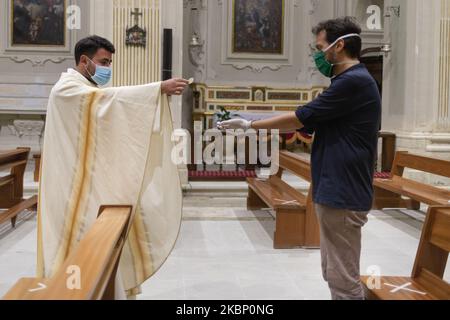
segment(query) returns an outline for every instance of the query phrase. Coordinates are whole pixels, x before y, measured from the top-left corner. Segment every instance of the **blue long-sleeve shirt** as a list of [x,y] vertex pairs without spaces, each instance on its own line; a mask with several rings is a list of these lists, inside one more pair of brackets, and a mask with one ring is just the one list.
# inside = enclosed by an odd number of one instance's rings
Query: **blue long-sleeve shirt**
[[314,202],[334,208],[356,211],[368,211],[372,208],[373,196],[373,178],[377,153],[378,135],[381,119],[381,99],[377,84],[363,64],[358,64],[333,78],[330,87],[312,102],[297,110],[296,115],[307,129],[315,131],[311,162]]

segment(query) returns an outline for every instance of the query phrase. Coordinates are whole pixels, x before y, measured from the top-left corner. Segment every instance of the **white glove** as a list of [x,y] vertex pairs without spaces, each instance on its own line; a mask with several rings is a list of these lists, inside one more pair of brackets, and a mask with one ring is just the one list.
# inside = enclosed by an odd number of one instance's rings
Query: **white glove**
[[217,125],[218,129],[223,130],[236,130],[241,129],[245,131],[251,129],[252,121],[248,121],[244,119],[234,119],[226,121],[222,122],[219,122]]

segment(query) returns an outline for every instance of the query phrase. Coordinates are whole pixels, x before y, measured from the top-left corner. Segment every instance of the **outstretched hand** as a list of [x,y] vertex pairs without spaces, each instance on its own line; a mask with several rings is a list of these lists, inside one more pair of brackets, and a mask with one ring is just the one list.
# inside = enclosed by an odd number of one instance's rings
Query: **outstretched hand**
[[249,130],[251,127],[252,122],[244,119],[234,119],[230,120],[217,123],[217,126],[219,130],[237,130],[241,129],[245,131]]
[[167,80],[162,82],[161,86],[161,90],[163,94],[172,95],[181,95],[189,83],[189,81],[184,79],[176,78],[174,79]]

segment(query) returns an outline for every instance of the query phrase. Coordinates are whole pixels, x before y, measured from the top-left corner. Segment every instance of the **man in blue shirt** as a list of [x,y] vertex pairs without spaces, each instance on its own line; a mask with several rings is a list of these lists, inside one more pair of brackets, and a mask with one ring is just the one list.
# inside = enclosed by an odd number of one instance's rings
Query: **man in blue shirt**
[[321,234],[321,250],[323,275],[330,287],[332,298],[336,300],[348,299],[357,300],[364,299],[364,293],[360,279],[361,229],[367,222],[367,215],[371,208],[373,199],[373,177],[377,152],[377,144],[381,118],[381,97],[376,83],[363,64],[359,62],[362,43],[360,35],[362,29],[352,18],[346,17],[323,22],[313,29],[316,39],[317,52],[314,56],[316,66],[323,75],[331,78],[331,86],[316,99],[296,112],[265,120],[250,122],[240,119],[232,120],[218,124],[221,129],[265,129],[296,130],[300,128],[315,132],[311,162],[314,203],[319,222]]

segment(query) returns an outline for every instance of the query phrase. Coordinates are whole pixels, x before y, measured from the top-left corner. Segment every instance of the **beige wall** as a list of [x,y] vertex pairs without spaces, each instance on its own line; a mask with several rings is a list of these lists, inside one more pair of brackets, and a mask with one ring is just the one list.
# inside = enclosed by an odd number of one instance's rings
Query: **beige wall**
[[[327,81],[317,72],[312,61],[309,46],[314,40],[310,30],[319,21],[338,16],[349,15],[358,16],[361,21],[365,18],[364,8],[371,4],[381,4],[380,0],[286,0],[286,6],[288,10],[287,55],[279,61],[267,59],[229,59],[225,45],[228,31],[229,0],[163,0],[161,11],[162,27],[174,28],[174,75],[194,76],[197,82],[203,82],[208,84],[241,86],[260,85],[275,87],[310,87],[314,85],[327,85]],[[450,134],[448,127],[438,126],[439,102],[439,67],[441,43],[440,34],[441,5],[444,0],[384,0],[384,6],[401,6],[400,18],[394,15],[384,19],[384,29],[379,31],[364,30],[363,35],[365,48],[388,43],[392,44],[392,52],[386,57],[384,67],[383,110],[383,129],[397,133],[399,149],[450,159]],[[19,138],[11,125],[14,118],[40,119],[44,116],[48,93],[62,71],[73,65],[73,49],[66,52],[22,52],[6,51],[7,0],[0,0],[2,24],[0,35],[0,148],[4,149],[21,145],[30,145],[37,149],[37,141],[30,138]],[[72,33],[71,49],[77,39],[95,33],[112,39],[113,29],[111,0],[73,0],[82,8],[81,29]],[[172,102],[175,126],[188,127],[191,122],[191,101],[189,92],[182,98],[174,98]],[[190,51],[189,42],[193,32],[193,25],[204,43],[203,47]],[[191,10],[194,6],[198,8],[197,20],[193,24]]]
[[[19,119],[41,121],[45,119],[47,100],[51,89],[58,79],[61,73],[74,65],[73,50],[75,43],[80,39],[91,34],[96,34],[113,40],[113,15],[112,6],[113,0],[73,0],[72,3],[78,5],[81,10],[81,29],[71,31],[67,50],[63,52],[55,52],[51,50],[44,52],[7,51],[7,24],[9,12],[7,0],[0,0],[0,21],[2,25],[0,29],[0,149],[7,149],[19,146],[31,146],[34,152],[39,152],[39,138],[35,136],[23,136],[19,137],[19,133],[13,125],[13,121]],[[182,28],[182,8],[183,2],[179,0],[161,0],[162,27],[174,28],[174,75],[182,75],[182,58],[181,42],[183,37]],[[181,127],[181,98],[174,98],[172,102],[175,127]]]
[[47,101],[51,88],[58,79],[61,73],[74,65],[73,47],[77,40],[89,34],[89,23],[90,17],[88,0],[73,0],[73,4],[79,5],[83,12],[81,16],[81,29],[68,34],[68,45],[66,49],[53,49],[44,51],[18,50],[8,48],[9,17],[10,9],[8,0],[0,0],[0,7],[0,129],[0,149],[7,149],[19,146],[31,146],[35,152],[39,150],[39,137],[27,135],[39,129],[27,128],[27,134],[19,138],[17,128],[13,126],[13,120],[18,119],[42,121],[45,117]]

